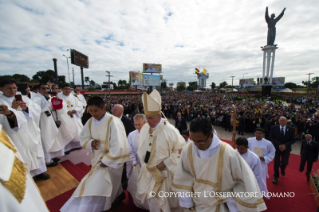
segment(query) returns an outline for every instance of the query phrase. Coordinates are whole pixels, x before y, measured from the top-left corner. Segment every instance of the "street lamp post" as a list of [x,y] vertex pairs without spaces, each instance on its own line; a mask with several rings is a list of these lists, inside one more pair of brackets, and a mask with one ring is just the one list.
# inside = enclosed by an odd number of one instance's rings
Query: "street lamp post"
[[[70,80],[70,75],[69,70],[69,66],[68,59],[71,57],[68,57],[63,54],[64,58],[65,56],[67,60],[68,72],[68,76],[69,82],[71,85]],[[74,82],[73,83],[74,85]]]
[[236,76],[231,76],[232,78],[232,92],[233,90],[233,78]]
[[314,73],[307,73],[309,74],[305,74],[309,76],[308,79],[308,90],[307,88],[308,92],[306,93],[309,93],[310,85],[310,75]]
[[105,71],[109,74],[105,75],[108,77],[108,82],[109,94],[109,98],[110,96],[110,77],[112,77],[112,75],[110,75],[110,71]]

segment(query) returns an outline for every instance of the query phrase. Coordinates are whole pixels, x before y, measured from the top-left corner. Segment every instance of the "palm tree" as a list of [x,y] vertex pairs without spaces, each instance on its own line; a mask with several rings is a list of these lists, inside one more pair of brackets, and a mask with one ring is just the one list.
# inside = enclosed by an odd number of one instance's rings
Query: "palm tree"
[[88,85],[90,81],[90,78],[87,76],[85,77],[85,81]]

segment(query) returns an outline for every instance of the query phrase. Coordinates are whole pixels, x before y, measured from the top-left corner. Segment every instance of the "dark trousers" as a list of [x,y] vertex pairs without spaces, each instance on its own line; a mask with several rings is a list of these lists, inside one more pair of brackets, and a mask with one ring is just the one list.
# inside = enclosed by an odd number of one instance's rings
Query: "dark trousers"
[[275,178],[279,178],[279,166],[283,172],[284,171],[285,171],[287,165],[288,165],[290,153],[286,150],[284,151],[276,150],[275,154],[274,163],[274,176]]
[[238,130],[238,134],[243,134],[244,132],[244,126],[243,125],[239,125]]
[[125,190],[127,187],[128,180],[126,172],[126,162],[125,164],[124,162],[122,175],[121,182],[123,190]]
[[306,175],[309,176],[311,172],[313,164],[313,159],[303,158],[301,158],[301,161],[299,171],[302,172],[303,172],[305,165],[306,161],[307,163],[307,168]]

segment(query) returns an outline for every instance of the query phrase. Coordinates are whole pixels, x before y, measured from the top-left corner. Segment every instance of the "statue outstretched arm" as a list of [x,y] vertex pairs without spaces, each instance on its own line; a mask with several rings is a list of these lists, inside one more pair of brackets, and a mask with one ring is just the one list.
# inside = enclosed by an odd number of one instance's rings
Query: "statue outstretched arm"
[[266,7],[265,15],[265,19],[268,24],[268,21],[270,18],[268,14],[268,7]]
[[277,18],[275,19],[277,23],[280,19],[281,19],[284,14],[284,13],[286,9],[285,7],[283,10]]

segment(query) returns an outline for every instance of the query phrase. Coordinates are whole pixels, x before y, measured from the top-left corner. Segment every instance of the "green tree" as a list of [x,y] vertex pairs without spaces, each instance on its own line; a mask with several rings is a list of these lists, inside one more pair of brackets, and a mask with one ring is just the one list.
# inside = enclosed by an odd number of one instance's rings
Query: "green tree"
[[177,87],[177,91],[183,91],[187,88],[183,85],[185,84],[181,84]]
[[288,82],[284,84],[284,87],[292,89],[293,88],[297,88],[297,84],[290,82]]
[[216,85],[213,81],[211,85],[212,90],[214,90],[216,86]]
[[95,84],[95,81],[91,80],[90,81],[90,85],[92,88]]
[[188,85],[186,89],[189,91],[192,91],[197,89],[197,82],[195,81],[193,82],[189,82],[189,84],[188,82],[189,86]]
[[84,79],[84,80],[88,85],[90,81],[90,79],[87,75]]
[[[38,71],[32,78],[31,82],[49,82],[50,79],[55,79],[55,72],[52,70],[48,70],[46,71]],[[59,75],[58,78],[58,82],[55,82],[60,86],[61,86],[66,83],[64,75]]]
[[228,85],[226,81],[225,81],[221,83],[220,82],[219,88],[224,88]]
[[30,78],[27,76],[23,74],[15,74],[12,76],[15,81],[20,82],[30,82]]

